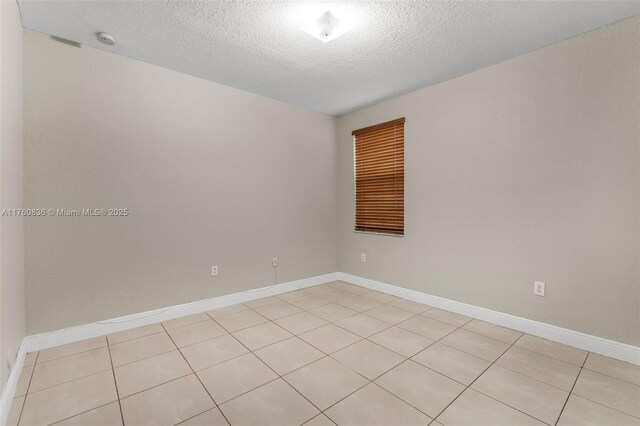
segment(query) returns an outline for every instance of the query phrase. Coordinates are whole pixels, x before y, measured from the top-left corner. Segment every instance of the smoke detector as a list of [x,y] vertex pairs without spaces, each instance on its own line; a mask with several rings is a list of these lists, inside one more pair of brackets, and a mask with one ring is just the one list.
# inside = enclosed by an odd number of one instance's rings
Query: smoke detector
[[115,44],[115,40],[113,36],[111,34],[104,32],[98,32],[96,35],[97,40],[106,45],[107,45],[111,46]]

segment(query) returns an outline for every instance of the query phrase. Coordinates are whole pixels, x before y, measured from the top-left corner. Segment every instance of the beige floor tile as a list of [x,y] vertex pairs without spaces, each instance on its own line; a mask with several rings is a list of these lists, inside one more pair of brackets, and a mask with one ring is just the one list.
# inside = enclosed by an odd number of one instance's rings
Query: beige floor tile
[[165,332],[151,335],[110,346],[111,355],[114,368],[125,364],[154,356],[163,353],[171,351],[176,349],[176,347],[170,338]]
[[369,340],[406,357],[410,357],[434,343],[435,341],[395,326],[371,336],[367,339]]
[[272,322],[269,322],[251,327],[232,333],[238,340],[248,348],[253,351],[288,338],[292,336],[292,334]]
[[210,320],[210,318],[205,312],[196,314],[185,316],[162,322],[162,324],[166,330],[170,330],[186,326],[200,322]]
[[255,354],[281,376],[319,359],[325,356],[322,352],[297,337],[294,337],[266,347],[256,351]]
[[323,414],[319,414],[319,415],[308,421],[309,422],[304,423],[304,426],[335,426],[335,423],[334,423],[327,417]]
[[333,290],[323,293],[322,292],[322,297],[334,303],[354,296],[354,293],[345,290],[339,289],[331,289]]
[[36,352],[31,352],[26,354],[24,364],[23,366],[30,366],[35,364],[38,354],[37,350]]
[[338,288],[343,287],[348,285],[349,283],[340,280],[336,280],[322,285],[323,287],[330,288]]
[[588,357],[584,365],[584,368],[622,380],[640,386],[640,366],[592,353],[589,353]]
[[106,405],[84,413],[80,414],[57,423],[54,424],[57,426],[119,426],[123,425],[119,402],[113,402]]
[[360,294],[365,293],[371,291],[367,288],[363,287],[353,284],[347,283],[347,284],[341,287],[339,287],[343,290],[345,290],[355,294]]
[[282,300],[287,300],[285,301],[293,300],[306,296],[310,294],[308,289],[306,288],[289,292],[281,294],[274,296]]
[[311,294],[318,294],[329,291],[330,290],[334,288],[337,288],[343,284],[339,285],[327,284],[321,284],[323,285],[318,285],[306,288],[310,295]]
[[514,330],[478,320],[473,320],[462,327],[464,329],[501,341],[505,343],[512,344],[524,334]]
[[336,303],[331,303],[329,304],[323,305],[310,310],[309,312],[325,320],[330,322],[334,322],[352,315],[356,314],[357,312],[353,310],[343,306]]
[[390,327],[389,324],[364,314],[356,314],[358,315],[351,316],[338,321],[335,324],[362,337],[368,337],[385,329]]
[[219,317],[216,318],[216,321],[229,332],[232,332],[267,322],[268,320],[252,310],[247,310]]
[[281,300],[274,296],[270,296],[272,297],[267,297],[243,303],[250,308],[253,309],[268,305],[274,303],[281,302],[279,301]]
[[333,324],[328,324],[324,326],[299,335],[299,337],[308,343],[327,354],[330,354],[362,339],[358,336]]
[[415,314],[420,314],[432,308],[431,306],[405,299],[398,299],[388,303],[391,305],[404,310],[411,312]]
[[434,418],[464,390],[465,386],[442,375],[426,368],[415,362],[408,360],[375,380],[375,383],[429,416]]
[[26,366],[22,369],[17,385],[14,397],[24,396],[27,392],[34,368],[34,364],[29,366]]
[[364,297],[360,295],[356,295],[345,299],[339,300],[337,303],[358,312],[362,312],[373,308],[382,305],[382,302],[380,302]]
[[20,416],[24,402],[25,398],[23,395],[22,397],[18,397],[13,399],[7,419],[7,426],[17,426]]
[[393,301],[399,299],[398,297],[385,293],[373,290],[368,292],[362,293],[362,295],[373,300],[375,300],[384,303],[388,303]]
[[253,354],[249,353],[233,359],[202,370],[196,373],[217,404],[221,404],[277,378],[278,376],[259,359]]
[[178,328],[168,330],[168,333],[178,347],[182,347],[220,336],[227,333],[219,324],[212,320],[207,316],[208,320],[202,321]]
[[427,425],[432,419],[375,384],[371,383],[346,398],[326,411],[325,414],[338,425],[369,426],[406,426]]
[[556,426],[583,426],[592,425],[639,426],[640,424],[640,419],[630,416],[596,403],[572,394],[569,399]]
[[436,419],[445,426],[544,426],[544,423],[515,409],[471,389],[467,389]]
[[71,355],[90,350],[105,347],[107,344],[106,338],[103,336],[67,344],[40,351],[37,361],[39,363],[49,361],[66,356]]
[[232,305],[215,309],[207,312],[210,317],[214,319],[223,316],[244,311],[249,310],[249,308],[242,304],[235,304],[237,305]]
[[488,361],[493,362],[509,348],[508,344],[462,329],[459,329],[442,339],[440,342],[446,345],[463,351]]
[[427,317],[433,319],[452,325],[456,327],[460,327],[472,320],[471,318],[465,316],[441,309],[437,308],[433,308],[421,314]]
[[377,319],[385,322],[391,324],[397,324],[410,318],[416,315],[414,313],[389,305],[381,305],[365,312],[365,314]]
[[177,424],[207,410],[215,407],[215,405],[198,379],[193,374],[188,376],[172,381],[136,394],[121,400],[122,414],[127,425],[151,425],[156,426]]
[[458,350],[439,343],[435,343],[413,357],[413,360],[446,376],[466,385],[470,384],[489,367],[490,362]]
[[37,364],[32,377],[29,392],[33,392],[63,383],[78,379],[86,376],[104,371],[111,370],[111,361],[108,348],[105,347],[76,354],[46,362]]
[[338,361],[371,380],[379,376],[405,360],[405,358],[389,350],[367,340],[364,340],[338,351],[331,356]]
[[315,295],[309,295],[287,301],[291,304],[301,309],[306,310],[313,309],[313,308],[327,304],[331,302],[319,296]]
[[182,356],[179,351],[176,350],[125,365],[114,369],[120,398],[123,398],[166,382],[191,374],[192,370]]
[[28,394],[25,403],[20,424],[32,426],[50,424],[99,407],[118,400],[112,371],[106,371],[32,393]]
[[326,357],[293,372],[283,378],[300,392],[316,406],[322,410],[324,410],[363,386],[370,382],[367,379],[341,364],[330,357]]
[[215,365],[244,354],[249,351],[231,335],[227,334],[222,336],[194,344],[181,349],[182,353],[192,368],[196,371]]
[[326,321],[307,312],[300,312],[295,314],[277,319],[274,322],[293,334],[296,335],[318,328],[329,323]]
[[267,318],[271,320],[275,320],[275,319],[301,312],[302,310],[284,301],[281,301],[276,303],[261,307],[255,309],[255,311]]
[[473,389],[504,403],[548,424],[555,424],[568,397],[568,393],[559,389],[494,364],[471,385]]
[[640,387],[605,375],[588,370],[583,369],[580,374],[573,390],[574,394],[617,410],[630,415],[640,418]]
[[160,323],[156,323],[145,326],[135,328],[128,330],[123,331],[108,335],[107,337],[109,345],[113,345],[127,341],[136,339],[147,336],[152,334],[163,333],[166,331]]
[[196,416],[189,419],[179,424],[181,426],[228,426],[228,423],[218,408],[214,408]]
[[537,337],[525,334],[519,340],[515,342],[515,346],[519,347],[569,363],[578,366],[582,366],[589,352],[577,348],[561,344]]
[[419,315],[398,324],[399,327],[418,334],[433,340],[438,340],[455,330],[456,327]]
[[567,391],[571,390],[580,371],[579,367],[540,354],[516,347],[512,347],[496,361],[496,364],[551,385]]
[[232,425],[255,426],[298,426],[319,414],[317,409],[280,378],[265,385],[251,391],[220,406],[221,410]]

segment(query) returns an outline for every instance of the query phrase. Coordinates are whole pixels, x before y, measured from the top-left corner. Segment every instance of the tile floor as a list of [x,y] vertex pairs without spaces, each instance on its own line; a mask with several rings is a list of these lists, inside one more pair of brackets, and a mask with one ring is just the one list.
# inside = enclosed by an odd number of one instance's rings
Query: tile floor
[[587,425],[640,425],[640,367],[420,304],[342,282],[335,282],[276,296],[28,354],[10,414],[9,425],[197,425],[394,425]]

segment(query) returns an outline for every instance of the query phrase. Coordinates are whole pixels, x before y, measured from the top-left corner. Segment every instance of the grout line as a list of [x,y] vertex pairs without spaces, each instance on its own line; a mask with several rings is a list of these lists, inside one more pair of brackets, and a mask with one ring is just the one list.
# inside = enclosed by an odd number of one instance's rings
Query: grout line
[[582,372],[583,368],[584,367],[580,367],[580,370],[576,376],[576,377],[570,391],[569,392],[556,421],[553,425],[557,425],[565,409],[569,399],[573,393],[573,391],[578,380]]
[[[33,376],[35,373],[36,368],[38,359],[40,354],[39,350],[36,355],[36,359],[34,362],[33,367],[27,388],[26,393],[25,391],[24,399],[20,408],[20,411],[16,425],[19,425],[21,420],[24,408],[25,405],[27,400],[27,396],[29,395],[29,389],[31,385],[31,381],[33,380]],[[15,403],[15,396],[13,400]]]
[[70,419],[89,413],[89,412],[103,408],[111,404],[118,402],[119,401],[111,401],[109,402],[94,408],[78,413],[72,415],[63,419],[57,420],[53,423],[48,424],[49,426],[53,426]]
[[[201,381],[199,377],[197,376],[196,372],[184,355],[181,350],[166,330],[165,326],[163,324],[162,326],[174,345],[176,349],[188,366],[192,374],[194,374],[212,400],[216,408],[218,407],[216,402],[210,394],[206,387]],[[172,381],[177,380],[183,377],[190,375],[189,373],[187,375],[176,378],[170,381],[163,383],[168,383]],[[221,335],[216,337],[222,337]],[[160,386],[160,384],[156,386]],[[207,339],[210,340],[212,339]],[[204,410],[207,411],[209,410]]]
[[517,340],[514,344],[517,347],[521,349],[527,350],[531,352],[551,358],[557,361],[563,362],[574,366],[582,368],[582,366],[574,364],[547,354],[542,353],[526,347],[515,344],[523,338],[523,337],[528,336],[538,339],[550,342],[558,345],[565,346],[569,348],[576,349],[587,353],[584,360],[582,361],[582,365],[584,365],[588,357],[588,354],[593,353],[588,351],[568,345],[546,339],[525,333],[523,333]]
[[105,341],[105,346],[94,347],[89,349],[83,350],[65,355],[55,358],[40,362],[40,364],[45,364],[54,361],[88,352],[94,350],[103,348],[108,346],[108,342],[106,336],[99,336],[92,338],[70,343],[49,348],[38,351],[38,356],[36,362],[39,360],[40,353],[48,350],[58,348],[64,346],[82,342],[89,340],[98,338],[103,337]]
[[218,407],[213,407],[195,415],[183,420],[173,426],[178,426],[183,424],[199,416],[214,410],[218,410],[223,417],[227,423],[227,425],[231,425],[230,424],[227,419],[222,412]]
[[[472,381],[467,385],[465,389],[461,392],[434,417],[434,420],[437,420],[440,415],[449,407],[464,393],[481,377],[496,363],[498,359],[512,347],[515,343],[514,341],[509,347],[488,366]],[[502,404],[520,412],[534,419],[539,421],[540,420],[516,408],[509,405],[502,401],[500,401],[473,388],[472,390],[488,397]]]
[[[117,342],[118,343],[108,343],[110,344],[106,345],[112,347],[128,343],[145,338],[159,334],[165,333],[167,332],[163,330],[161,331],[157,331],[147,334],[139,336],[129,339]],[[159,324],[161,323],[156,323]]]
[[100,374],[102,374],[111,370],[109,367],[105,369],[97,372],[93,372],[80,377],[69,380],[51,385],[44,388],[32,391],[27,394],[35,394],[52,388],[58,386],[74,382],[82,379]]
[[115,370],[112,359],[111,352],[109,345],[107,343],[107,350],[108,350],[111,367],[111,371],[113,376],[118,404],[121,416],[122,424],[125,425],[125,423],[121,404],[119,391],[117,381],[115,374]]
[[[206,387],[202,382],[202,381],[184,355],[181,350],[167,331],[165,326],[162,323],[161,325],[173,343],[176,347],[179,353],[183,359],[189,367],[191,369],[192,373],[201,385],[214,404],[214,408],[219,408],[219,406]],[[228,420],[222,411],[220,411],[228,424]],[[206,410],[201,413],[197,414],[198,415],[210,410]],[[183,378],[188,376],[182,376]],[[179,378],[174,380],[181,379]],[[164,382],[167,383],[169,382]]]
[[331,424],[336,425],[336,423],[325,414],[321,411],[321,412],[312,418],[303,423],[301,426],[307,425],[308,424],[315,419],[320,416],[323,416],[327,418],[331,423]]
[[[276,375],[276,378],[260,385],[230,399],[223,404],[225,404],[245,394],[255,390],[268,384],[280,379],[306,400],[314,407],[320,411],[318,407],[309,400],[294,387],[287,382],[280,374],[271,367],[263,360],[258,356],[248,347],[242,342],[230,333],[229,333],[232,337],[248,350],[250,354],[251,354],[261,362]],[[225,418],[230,425],[232,423],[228,421],[226,416],[220,407],[218,407]],[[284,330],[283,328],[273,322],[269,320],[271,322]],[[263,348],[259,348],[258,350]],[[299,368],[303,368],[303,366]]]

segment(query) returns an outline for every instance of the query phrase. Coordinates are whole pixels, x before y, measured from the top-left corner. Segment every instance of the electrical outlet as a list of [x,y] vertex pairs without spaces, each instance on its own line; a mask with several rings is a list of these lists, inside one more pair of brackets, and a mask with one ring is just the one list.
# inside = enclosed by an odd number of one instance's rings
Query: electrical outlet
[[545,283],[543,282],[534,281],[534,295],[540,296],[544,296],[545,294]]
[[211,267],[211,276],[214,277],[218,276],[218,266],[216,265]]
[[272,267],[278,267],[278,259],[277,257],[273,257],[272,260]]
[[362,263],[366,263],[367,259],[367,257],[366,253],[361,253],[360,258],[360,259]]

